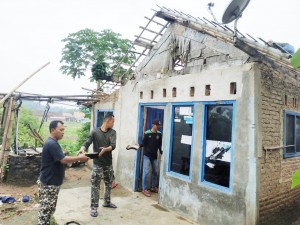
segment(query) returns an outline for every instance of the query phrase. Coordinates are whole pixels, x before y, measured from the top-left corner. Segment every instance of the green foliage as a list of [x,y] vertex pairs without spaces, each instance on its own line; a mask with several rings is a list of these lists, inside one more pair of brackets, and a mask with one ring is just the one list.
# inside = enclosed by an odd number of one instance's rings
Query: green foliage
[[[2,141],[4,129],[1,125],[1,124],[0,125],[0,146],[2,143]],[[2,118],[3,112],[3,108],[0,104],[0,122],[1,123]]]
[[107,70],[108,66],[108,64],[104,62],[98,62],[100,63],[95,63],[92,67],[92,80],[98,81],[99,80],[105,80],[110,81],[112,80],[111,76],[106,75],[108,74]]
[[[133,63],[135,59],[133,52],[126,55],[127,51],[131,46],[131,42],[127,39],[122,39],[121,35],[110,30],[104,30],[100,32],[97,32],[90,29],[84,29],[74,33],[69,34],[67,38],[63,39],[64,47],[62,51],[62,58],[60,62],[62,64],[60,68],[63,74],[70,75],[75,79],[85,75],[85,73],[90,65],[98,64],[102,64],[101,69],[101,74],[110,74],[114,71],[114,76],[119,77],[124,74],[125,68],[121,67],[115,71],[114,70],[122,58],[124,63],[129,64]],[[90,77],[91,81],[95,81],[98,76]],[[108,67],[103,69],[104,64]]]
[[85,118],[87,118],[91,119],[91,108],[89,108],[85,106],[81,106],[80,109],[80,111],[84,113],[85,114]]
[[76,144],[76,148],[79,150],[81,147],[83,143],[84,143],[90,132],[90,123],[88,122],[89,123],[84,123],[81,128],[82,129],[78,130],[78,134],[77,132],[78,138]]
[[292,175],[292,179],[291,188],[292,189],[299,185],[300,183],[300,170],[296,170]]
[[[32,111],[26,108],[21,107],[21,109],[19,113],[19,121],[18,142],[18,146],[23,147],[34,147],[35,145],[35,139],[29,135],[30,129],[29,131],[28,125],[29,123],[32,127],[32,128],[37,130],[39,126],[39,122],[40,123],[37,117],[33,115]],[[13,130],[13,137],[15,137],[15,133],[16,131],[14,128]],[[40,146],[39,143],[38,146]]]
[[300,67],[300,49],[298,49],[293,56],[292,55],[291,62],[292,66],[296,69],[296,68]]
[[51,214],[50,221],[50,225],[58,225],[58,223],[56,221],[54,216],[52,215]]

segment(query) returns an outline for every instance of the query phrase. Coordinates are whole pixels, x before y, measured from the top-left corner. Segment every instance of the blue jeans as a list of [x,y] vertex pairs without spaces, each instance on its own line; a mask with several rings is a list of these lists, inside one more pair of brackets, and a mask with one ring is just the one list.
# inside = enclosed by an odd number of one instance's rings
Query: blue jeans
[[151,159],[147,156],[144,155],[143,158],[143,169],[142,182],[143,190],[148,189],[147,180],[148,177],[150,173],[150,163],[151,165],[152,171],[151,184],[151,188],[157,187],[157,170],[158,166],[157,163],[157,159]]

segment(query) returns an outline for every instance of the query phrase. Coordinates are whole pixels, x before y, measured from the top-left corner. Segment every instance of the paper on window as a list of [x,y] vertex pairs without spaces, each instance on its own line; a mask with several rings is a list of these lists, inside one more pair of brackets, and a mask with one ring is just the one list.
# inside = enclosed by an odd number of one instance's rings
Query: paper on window
[[186,124],[193,124],[193,117],[191,116],[184,116],[184,121],[185,119]]
[[192,136],[182,135],[181,138],[181,143],[184,144],[191,145],[192,143]]
[[179,114],[182,115],[189,115],[189,116],[193,115],[192,111],[192,107],[180,107],[180,109]]
[[174,119],[174,122],[181,122],[181,119]]

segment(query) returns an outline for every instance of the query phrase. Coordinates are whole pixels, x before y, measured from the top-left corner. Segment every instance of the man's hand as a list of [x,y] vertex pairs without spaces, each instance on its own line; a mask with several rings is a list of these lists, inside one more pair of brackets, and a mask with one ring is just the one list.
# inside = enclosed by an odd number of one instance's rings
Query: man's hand
[[82,146],[80,150],[78,151],[77,156],[81,154],[85,154],[85,149],[86,151],[85,147]]
[[100,157],[107,151],[105,147],[99,147],[100,152],[99,153],[99,157]]
[[79,156],[77,156],[79,161],[83,162],[87,162],[90,158],[88,157],[84,154],[79,154]]

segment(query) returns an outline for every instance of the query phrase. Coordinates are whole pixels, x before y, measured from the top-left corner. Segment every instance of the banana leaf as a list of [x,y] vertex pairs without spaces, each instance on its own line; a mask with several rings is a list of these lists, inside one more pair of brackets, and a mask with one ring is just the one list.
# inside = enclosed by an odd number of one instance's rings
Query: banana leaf
[[300,47],[295,53],[290,60],[292,65],[295,69],[299,67],[300,67]]
[[292,189],[299,185],[300,183],[300,170],[296,170],[293,174],[292,176],[292,180],[291,189]]

